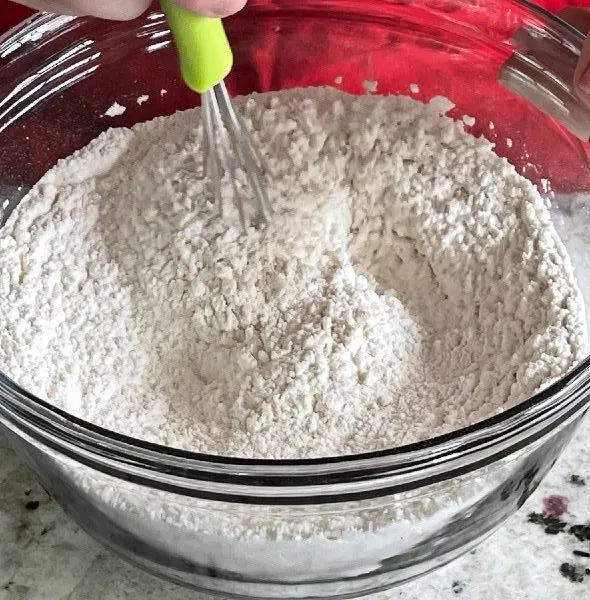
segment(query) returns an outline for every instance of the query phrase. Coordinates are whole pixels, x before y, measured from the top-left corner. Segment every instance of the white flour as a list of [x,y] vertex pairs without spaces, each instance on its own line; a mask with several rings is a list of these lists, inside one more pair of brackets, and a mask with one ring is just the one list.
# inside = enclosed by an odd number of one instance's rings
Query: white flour
[[109,117],[114,117],[123,115],[126,111],[126,107],[116,102],[114,102],[107,110],[104,114]]
[[[234,209],[221,219],[201,178],[202,130],[197,110],[126,129],[111,130],[49,172],[23,201],[0,234],[0,368],[29,390],[79,417],[135,437],[195,451],[250,457],[284,458],[336,455],[375,450],[412,442],[468,425],[517,403],[566,372],[586,354],[586,331],[582,301],[567,254],[550,221],[548,206],[533,186],[493,152],[490,143],[466,135],[462,125],[407,97],[352,97],[328,88],[255,96],[242,107],[255,139],[275,173],[271,190],[277,211],[269,230],[243,235]],[[224,181],[224,195],[230,199],[230,183]]]

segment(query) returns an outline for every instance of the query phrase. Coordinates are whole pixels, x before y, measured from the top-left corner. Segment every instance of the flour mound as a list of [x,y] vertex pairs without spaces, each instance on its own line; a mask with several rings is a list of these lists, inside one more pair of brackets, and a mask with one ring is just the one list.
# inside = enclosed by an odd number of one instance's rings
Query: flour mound
[[513,406],[565,373],[587,354],[583,304],[568,256],[551,223],[548,206],[534,187],[494,152],[489,141],[474,138],[436,108],[404,97],[352,96],[330,89],[310,89],[252,96],[240,106],[255,143],[270,162],[275,215],[267,230],[242,233],[228,178],[223,181],[224,217],[212,200],[208,181],[201,179],[203,132],[198,109],[125,129],[112,129],[47,173],[23,201],[0,234],[0,367],[25,388],[74,415],[124,434],[188,450],[245,457],[300,458],[373,451],[420,440],[466,426]]

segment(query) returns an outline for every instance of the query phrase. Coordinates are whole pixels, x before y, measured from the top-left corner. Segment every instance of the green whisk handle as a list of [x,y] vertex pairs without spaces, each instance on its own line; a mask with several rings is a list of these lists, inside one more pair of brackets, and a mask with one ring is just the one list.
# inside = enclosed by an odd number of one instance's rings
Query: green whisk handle
[[184,80],[189,87],[196,92],[203,93],[220,83],[229,73],[233,64],[233,55],[221,19],[202,16],[194,13],[170,0],[161,0],[161,4],[168,21],[179,54],[181,73]]

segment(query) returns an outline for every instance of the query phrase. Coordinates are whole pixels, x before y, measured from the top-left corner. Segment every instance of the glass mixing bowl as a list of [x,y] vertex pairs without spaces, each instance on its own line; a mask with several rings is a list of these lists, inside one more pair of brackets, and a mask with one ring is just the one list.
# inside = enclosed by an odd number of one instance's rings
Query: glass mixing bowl
[[[51,407],[0,374],[0,422],[3,432],[61,506],[96,539],[151,572],[190,587],[237,598],[345,598],[385,589],[441,566],[479,543],[521,506],[556,460],[589,407],[590,360],[586,360],[567,376],[519,406],[469,428],[425,442],[371,454],[300,461],[243,460],[193,454],[132,439],[96,427]],[[496,151],[544,189],[549,181],[557,195],[554,205],[555,223],[571,253],[588,306],[590,281],[584,255],[590,241],[584,192],[590,189],[590,170],[582,138],[588,139],[590,117],[573,92],[572,77],[583,39],[580,33],[533,5],[518,0],[292,0],[288,2],[252,1],[244,12],[226,21],[237,62],[228,84],[232,94],[300,86],[333,85],[358,94],[377,87],[378,94],[411,93],[425,101],[438,94],[452,98],[456,105],[453,116],[469,115],[469,130],[496,142]],[[182,85],[164,19],[156,9],[132,23],[109,23],[87,18],[37,16],[0,39],[0,183],[6,215],[47,169],[112,125],[127,125],[196,105],[199,100]],[[115,101],[128,108],[112,119],[104,113]],[[137,98],[148,94],[149,101],[140,105]]]

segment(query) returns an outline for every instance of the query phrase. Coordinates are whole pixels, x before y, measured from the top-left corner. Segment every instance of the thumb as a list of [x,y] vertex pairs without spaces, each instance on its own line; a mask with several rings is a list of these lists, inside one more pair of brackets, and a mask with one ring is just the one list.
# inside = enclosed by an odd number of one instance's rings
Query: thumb
[[98,2],[95,0],[18,0],[18,3],[37,10],[63,14],[90,15],[108,19],[115,19],[126,20],[136,18],[145,11],[150,6],[150,0],[102,0]]
[[187,8],[199,14],[206,16],[224,17],[235,13],[242,9],[248,0],[175,0],[178,4]]

